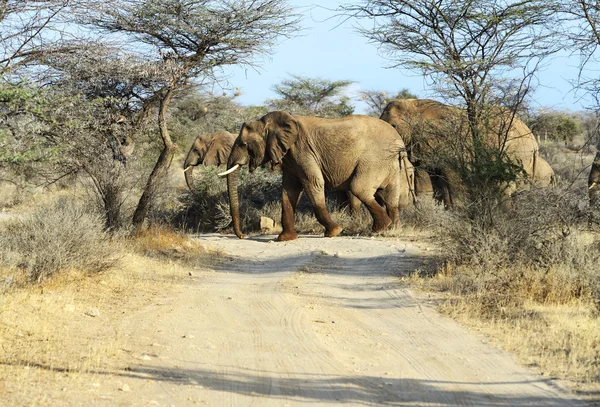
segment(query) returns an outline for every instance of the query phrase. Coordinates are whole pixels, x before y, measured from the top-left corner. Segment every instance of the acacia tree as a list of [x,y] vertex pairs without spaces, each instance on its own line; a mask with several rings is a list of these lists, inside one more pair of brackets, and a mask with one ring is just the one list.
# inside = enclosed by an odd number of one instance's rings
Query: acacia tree
[[598,47],[600,47],[600,5],[598,1],[588,0],[569,0],[563,3],[562,12],[568,17],[564,20],[569,24],[565,28],[565,32],[573,47],[580,55],[580,74],[578,80],[577,87],[582,90],[593,98],[595,106],[592,106],[596,112],[596,127],[587,131],[590,143],[596,137],[596,146],[598,150],[592,164],[588,180],[588,189],[590,208],[590,222],[597,219],[593,212],[597,212],[600,194],[600,139],[597,135],[600,128],[600,123],[597,118],[600,114],[600,77],[587,77],[583,72],[587,66],[598,62]]
[[317,78],[304,77],[292,74],[292,78],[284,80],[281,84],[273,86],[273,89],[279,98],[266,101],[267,105],[273,110],[281,110],[288,111],[295,114],[312,115],[331,118],[342,117],[353,113],[354,109],[349,103],[350,98],[344,93],[353,82],[348,80],[339,80],[335,81]]
[[539,113],[528,120],[528,124],[532,131],[539,137],[543,135],[545,139],[549,137],[552,140],[565,142],[565,144],[572,141],[576,137],[583,133],[581,119],[572,114],[566,112],[554,111],[544,111]]
[[360,94],[362,99],[367,105],[367,115],[377,117],[379,117],[385,107],[390,101],[398,99],[415,99],[418,97],[405,88],[400,91],[395,93],[382,91],[372,90],[361,91]]
[[[391,67],[402,67],[421,72],[446,100],[465,107],[467,129],[471,143],[466,153],[470,156],[468,160],[457,160],[463,164],[463,176],[465,183],[472,183],[473,200],[479,200],[482,182],[494,189],[489,194],[498,196],[504,184],[516,179],[515,166],[510,163],[503,151],[514,114],[529,92],[538,67],[545,58],[557,51],[560,45],[553,38],[557,6],[551,1],[541,0],[501,1],[495,0],[370,0],[341,7],[339,11],[356,19],[359,24],[358,31],[381,49],[392,63]],[[490,120],[489,116],[503,111],[492,107],[500,104],[514,113],[505,120]],[[499,139],[500,150],[490,150],[484,141],[492,129]],[[498,129],[486,128],[492,123],[504,122]],[[503,169],[498,162],[506,162]]]
[[45,92],[45,98],[53,101],[35,117],[43,126],[40,134],[51,145],[61,149],[62,154],[55,160],[51,175],[57,178],[69,173],[84,173],[92,183],[92,188],[99,202],[106,221],[106,228],[112,230],[121,226],[123,219],[121,208],[126,198],[124,193],[139,181],[140,160],[131,159],[135,145],[136,135],[143,132],[145,119],[149,110],[146,100],[165,84],[168,77],[160,64],[150,63],[130,54],[108,47],[97,47],[91,52],[85,50],[66,55],[49,56],[40,61],[46,69],[44,73],[44,82],[49,90]]
[[73,33],[66,30],[65,26],[74,10],[80,7],[85,7],[86,0],[2,0],[0,6],[0,78],[25,65],[32,63],[41,57],[55,54],[71,52],[86,46],[86,42],[81,41]]
[[158,104],[158,128],[164,147],[149,177],[133,217],[134,228],[141,226],[146,216],[160,178],[167,170],[177,147],[171,139],[167,125],[167,114],[170,103],[175,94],[194,80],[209,81],[218,75],[218,69],[228,65],[243,65],[254,66],[257,56],[269,54],[276,41],[291,34],[297,28],[298,20],[284,0],[116,0],[103,3],[91,12],[87,19],[88,23],[102,32],[114,34],[120,39],[124,36],[132,43],[132,50],[144,56],[149,61],[162,64],[168,75],[167,83],[153,94],[147,103]]

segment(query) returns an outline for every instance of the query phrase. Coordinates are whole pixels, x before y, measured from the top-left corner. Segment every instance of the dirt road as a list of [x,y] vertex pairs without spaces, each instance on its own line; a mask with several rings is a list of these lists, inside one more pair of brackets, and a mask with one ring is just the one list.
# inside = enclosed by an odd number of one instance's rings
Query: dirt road
[[412,294],[397,277],[420,266],[428,257],[428,252],[412,244],[396,240],[306,237],[294,242],[274,243],[265,236],[241,241],[232,237],[210,235],[199,238],[208,244],[234,256],[234,260],[223,260],[205,270],[193,270],[191,283],[181,288],[175,296],[126,318],[118,329],[126,335],[134,362],[122,374],[99,378],[101,389],[110,389],[80,403],[87,405],[158,405],[259,406],[340,405],[381,406],[580,406],[584,404],[546,379],[518,366],[510,355],[486,345],[480,337],[437,313],[431,305]]

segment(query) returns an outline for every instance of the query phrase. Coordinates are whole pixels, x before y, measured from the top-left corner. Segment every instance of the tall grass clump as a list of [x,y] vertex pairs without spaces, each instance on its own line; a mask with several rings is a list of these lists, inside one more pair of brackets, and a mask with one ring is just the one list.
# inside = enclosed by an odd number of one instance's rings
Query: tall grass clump
[[40,207],[30,214],[19,219],[8,222],[0,227],[0,263],[3,269],[24,276],[26,282],[37,283],[60,272],[70,270],[78,270],[95,274],[116,265],[118,256],[108,234],[104,231],[104,219],[99,215],[89,212],[65,199],[60,199],[56,203]]

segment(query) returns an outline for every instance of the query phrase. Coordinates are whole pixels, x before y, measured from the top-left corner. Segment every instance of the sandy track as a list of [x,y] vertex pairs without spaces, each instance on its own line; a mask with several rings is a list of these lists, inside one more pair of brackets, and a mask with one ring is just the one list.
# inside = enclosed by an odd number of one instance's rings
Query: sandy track
[[128,338],[133,360],[128,370],[119,375],[102,378],[113,390],[126,383],[131,392],[115,391],[85,403],[97,405],[170,405],[249,406],[345,405],[376,406],[580,406],[584,404],[546,379],[519,367],[510,355],[484,344],[480,338],[446,318],[412,294],[396,277],[421,265],[428,253],[410,243],[394,240],[306,237],[294,242],[274,243],[263,237],[241,241],[232,237],[209,235],[200,237],[207,244],[235,256],[234,260],[223,260],[211,266],[211,270],[193,270],[192,284],[184,286],[176,296],[129,316],[119,328]]

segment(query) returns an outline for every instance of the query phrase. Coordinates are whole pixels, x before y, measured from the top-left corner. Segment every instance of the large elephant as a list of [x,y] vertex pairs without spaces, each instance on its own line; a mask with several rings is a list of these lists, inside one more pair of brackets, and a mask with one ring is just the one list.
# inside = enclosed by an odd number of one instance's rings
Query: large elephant
[[232,147],[235,140],[236,136],[226,131],[218,132],[200,135],[194,141],[187,155],[183,166],[187,185],[191,189],[193,189],[193,167],[202,164],[208,166],[218,166],[226,163]]
[[[468,137],[465,111],[433,100],[423,99],[404,99],[390,102],[379,117],[393,126],[403,138],[406,143],[409,160],[414,164],[418,179],[421,174],[421,189],[418,183],[416,193],[419,194],[419,189],[429,192],[434,189],[436,197],[443,201],[446,207],[452,206],[456,199],[457,192],[460,188],[459,176],[447,166],[431,158],[444,149],[453,148],[453,139],[446,134],[451,129],[458,134]],[[496,127],[496,131],[492,131],[483,139],[489,145],[501,149],[513,160],[521,165],[529,180],[541,186],[549,186],[554,180],[554,172],[548,163],[539,156],[538,144],[530,129],[519,119],[500,108],[495,108],[496,117],[492,119],[492,127]],[[519,186],[514,184],[506,187],[505,192],[509,195]],[[429,173],[431,184],[427,183],[422,171]],[[508,131],[497,131],[505,125]]]
[[[282,165],[282,232],[276,240],[283,241],[296,239],[298,235],[294,228],[296,208],[303,190],[307,194],[318,220],[325,228],[325,236],[332,237],[341,233],[342,227],[333,222],[325,204],[325,188],[348,191],[366,205],[373,218],[373,231],[380,232],[398,220],[398,207],[402,189],[407,197],[412,187],[412,166],[404,165],[404,177],[400,176],[400,155],[404,148],[403,140],[389,124],[372,117],[357,115],[348,116],[340,119],[329,119],[292,115],[278,110],[267,114],[258,120],[244,123],[235,142],[228,160],[227,178],[231,214],[235,234],[240,238],[244,238],[240,227],[237,182],[238,166],[249,165],[250,171],[268,163]],[[376,192],[385,205],[385,210],[375,199]]]

